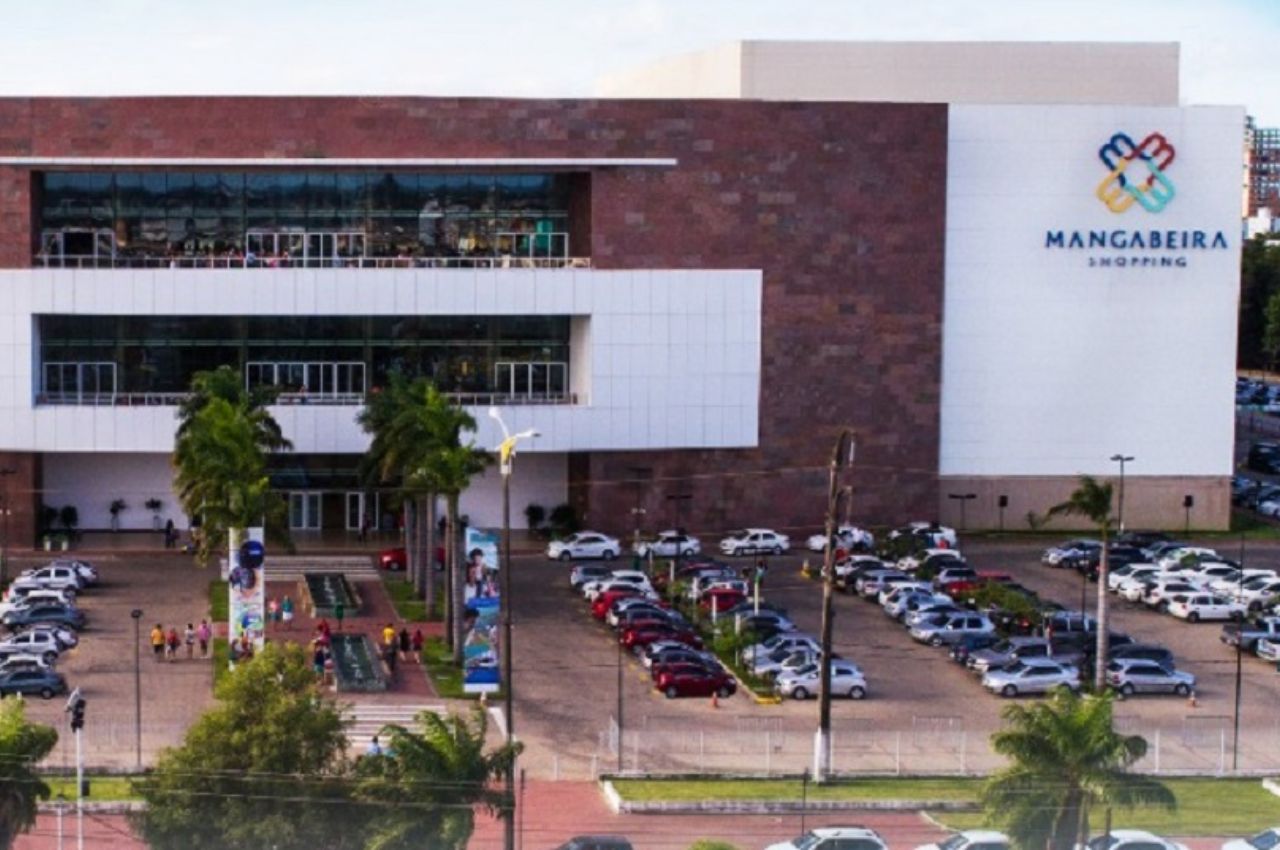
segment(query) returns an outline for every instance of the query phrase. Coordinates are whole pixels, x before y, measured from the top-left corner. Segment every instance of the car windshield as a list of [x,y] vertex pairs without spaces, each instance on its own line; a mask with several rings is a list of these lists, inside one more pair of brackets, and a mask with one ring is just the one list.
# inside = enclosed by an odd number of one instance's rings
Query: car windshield
[[964,846],[967,842],[966,836],[962,833],[958,833],[938,844],[939,850],[957,850],[957,848]]
[[1003,640],[994,644],[991,648],[993,652],[1002,654],[1011,652],[1013,650],[1013,646],[1008,640]]
[[1006,664],[1002,669],[1008,673],[1019,673],[1026,669],[1029,666],[1019,660],[1013,660]]
[[796,669],[796,674],[801,676],[808,675],[818,672],[818,667],[816,663],[810,662]]
[[1272,850],[1280,841],[1280,832],[1273,830],[1266,830],[1247,840],[1249,844],[1258,850]]
[[821,837],[812,832],[809,832],[792,842],[793,846],[798,850],[809,850],[816,847],[821,841]]
[[1090,850],[1106,850],[1120,841],[1113,835],[1102,835],[1090,840],[1087,845]]

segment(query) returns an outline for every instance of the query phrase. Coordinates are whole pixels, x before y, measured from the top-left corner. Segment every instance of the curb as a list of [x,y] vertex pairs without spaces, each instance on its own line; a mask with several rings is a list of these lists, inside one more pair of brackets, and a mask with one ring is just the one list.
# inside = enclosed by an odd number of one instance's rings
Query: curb
[[821,801],[774,800],[630,801],[623,799],[610,780],[601,780],[601,792],[610,810],[618,814],[796,814],[803,812],[906,811],[913,812],[927,810],[957,812],[977,811],[979,807],[976,801],[883,800]]
[[1263,788],[1275,796],[1280,797],[1280,782],[1275,779],[1267,778],[1262,780],[1262,784]]
[[[144,811],[148,807],[144,801],[100,801],[96,802],[86,801],[83,805],[83,810],[87,813],[116,815]],[[61,803],[49,802],[42,802],[38,804],[37,811],[43,814],[56,814],[61,806],[64,815],[74,815],[77,809],[75,800],[68,800]]]

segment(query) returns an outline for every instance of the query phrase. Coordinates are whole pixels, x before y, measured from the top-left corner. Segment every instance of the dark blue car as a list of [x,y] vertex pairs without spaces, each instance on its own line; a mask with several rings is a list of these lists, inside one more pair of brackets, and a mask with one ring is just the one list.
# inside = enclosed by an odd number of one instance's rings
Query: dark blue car
[[40,604],[8,612],[3,619],[3,624],[12,630],[29,625],[53,623],[79,630],[85,626],[86,618],[83,612],[77,608],[53,604]]
[[0,698],[11,694],[38,695],[45,699],[50,699],[57,695],[66,693],[67,687],[63,676],[49,669],[28,668],[0,674]]

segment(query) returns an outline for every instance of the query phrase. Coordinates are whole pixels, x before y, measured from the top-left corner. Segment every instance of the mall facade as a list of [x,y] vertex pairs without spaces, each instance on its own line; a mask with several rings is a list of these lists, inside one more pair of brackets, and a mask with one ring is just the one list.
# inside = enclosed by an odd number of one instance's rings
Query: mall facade
[[[362,403],[395,370],[429,377],[477,416],[479,446],[497,445],[490,404],[514,427],[541,431],[517,460],[512,512],[520,525],[525,504],[575,504],[589,525],[614,533],[679,524],[707,533],[742,524],[801,530],[821,523],[831,447],[842,426],[858,432],[850,517],[879,525],[919,518],[1014,528],[1066,495],[1079,473],[1114,475],[1113,453],[1135,456],[1127,470],[1127,524],[1183,526],[1217,527],[1229,519],[1243,109],[1155,104],[860,102],[794,99],[105,98],[0,100],[0,486],[13,545],[33,543],[39,505],[78,507],[81,528],[108,528],[112,501],[125,500],[120,528],[151,528],[157,516],[185,525],[171,488],[176,405],[196,371],[225,365],[281,393],[273,411],[295,448],[272,462],[296,532],[357,530],[366,517],[394,524],[393,501],[356,474],[367,440],[355,420]],[[467,494],[463,508],[481,526],[500,520],[497,474],[491,471]]]

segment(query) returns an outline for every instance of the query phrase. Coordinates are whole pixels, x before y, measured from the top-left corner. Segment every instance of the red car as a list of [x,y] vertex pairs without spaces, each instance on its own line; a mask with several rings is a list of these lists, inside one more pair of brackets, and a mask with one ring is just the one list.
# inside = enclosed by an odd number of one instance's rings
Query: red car
[[655,663],[650,669],[651,678],[656,684],[664,674],[678,673],[690,669],[720,670],[719,665],[712,660],[694,656],[695,650],[690,650],[690,655],[674,660]]
[[724,588],[710,590],[704,593],[698,603],[701,611],[707,615],[711,614],[714,599],[716,613],[727,612],[747,599],[746,595],[736,590]]
[[620,642],[629,649],[634,649],[645,646],[658,640],[674,640],[692,646],[701,648],[702,644],[700,637],[692,630],[688,628],[675,626],[667,623],[655,623],[642,625],[635,625],[625,630],[620,637]]
[[[408,556],[405,547],[396,547],[383,550],[379,553],[379,568],[391,571],[402,571],[407,569]],[[445,554],[443,546],[436,548],[434,568],[438,571],[442,570],[445,559]]]
[[663,674],[659,678],[655,686],[669,698],[674,698],[682,696],[709,696],[713,693],[722,698],[732,696],[736,691],[736,682],[732,676],[722,670],[714,670],[706,668],[700,668],[695,665],[688,665],[684,668]]
[[642,591],[637,588],[625,587],[602,592],[592,603],[592,614],[595,619],[604,620],[612,605],[619,599],[643,595]]

